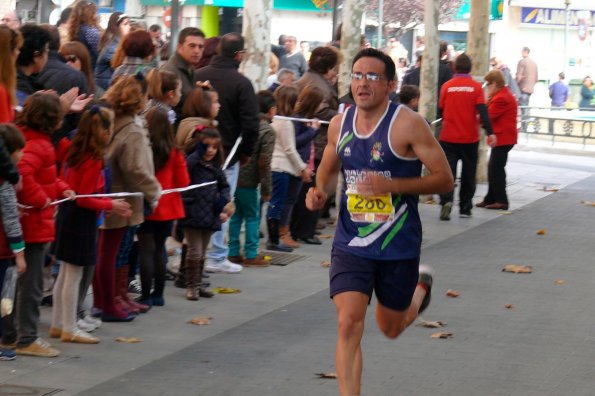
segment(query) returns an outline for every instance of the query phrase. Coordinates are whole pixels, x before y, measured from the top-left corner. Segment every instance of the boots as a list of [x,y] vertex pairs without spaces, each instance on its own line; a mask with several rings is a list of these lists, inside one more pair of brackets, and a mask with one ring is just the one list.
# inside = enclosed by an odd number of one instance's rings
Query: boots
[[180,266],[175,280],[174,285],[179,288],[186,288],[186,262],[187,248],[187,244],[182,244],[182,250],[180,260]]
[[197,273],[197,279],[196,284],[198,288],[198,293],[200,297],[206,298],[210,298],[214,297],[214,293],[211,292],[206,289],[207,286],[205,286],[202,279],[204,275],[203,276],[204,270],[205,260],[204,258],[200,260],[200,262],[199,267]]
[[286,246],[292,248],[299,248],[300,244],[293,239],[291,235],[289,230],[289,226],[281,226],[283,227],[279,227],[279,237],[281,242]]
[[123,306],[126,307],[129,312],[133,312],[137,311],[141,313],[146,313],[151,308],[149,305],[138,303],[128,297],[128,278],[129,266],[125,265],[121,267],[116,269],[116,273],[117,291],[118,291],[117,295],[120,299]]
[[197,274],[201,266],[200,261],[192,258],[186,257],[186,261],[185,270],[187,291],[186,292],[186,299],[191,301],[195,301],[199,300],[198,285],[197,281],[198,276]]
[[267,225],[269,237],[269,241],[267,243],[266,248],[269,250],[284,252],[292,252],[293,250],[292,248],[288,247],[281,243],[279,243],[279,220],[277,219],[267,218]]

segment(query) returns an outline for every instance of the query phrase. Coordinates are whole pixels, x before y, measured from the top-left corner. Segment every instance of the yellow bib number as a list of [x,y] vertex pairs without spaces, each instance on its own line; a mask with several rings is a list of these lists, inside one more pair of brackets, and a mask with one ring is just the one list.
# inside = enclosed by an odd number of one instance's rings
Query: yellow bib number
[[365,197],[359,194],[347,193],[347,207],[353,222],[382,222],[391,221],[394,216],[394,207],[392,203],[392,194],[387,194],[371,197]]

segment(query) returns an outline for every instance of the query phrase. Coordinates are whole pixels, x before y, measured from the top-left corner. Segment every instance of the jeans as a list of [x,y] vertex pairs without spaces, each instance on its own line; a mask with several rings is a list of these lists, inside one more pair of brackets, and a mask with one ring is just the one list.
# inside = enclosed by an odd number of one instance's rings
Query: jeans
[[[460,159],[462,163],[462,168],[460,184],[459,199],[459,206],[461,210],[470,210],[473,206],[472,201],[476,188],[476,173],[478,157],[478,150],[479,142],[473,143],[463,144],[444,142],[441,141],[440,144],[444,151],[454,178],[456,179],[457,171],[457,164]],[[440,195],[440,204],[443,205],[448,202],[452,202],[454,195],[454,190]]]
[[277,220],[281,219],[283,208],[285,204],[285,199],[288,191],[289,181],[291,176],[287,173],[283,172],[278,172],[272,171],[272,192],[267,213],[267,218],[275,219]]
[[259,238],[260,213],[258,188],[242,188],[238,187],[235,192],[235,198],[236,210],[229,223],[229,256],[239,256],[241,249],[240,235],[242,223],[245,221],[245,257],[251,259],[256,258],[258,252]]
[[[529,109],[527,108],[522,108],[520,109],[521,117],[521,132],[525,133],[527,131],[527,127],[529,114]],[[526,106],[528,107],[531,94],[527,93],[521,93],[521,95],[519,98],[518,103],[519,107]]]
[[506,173],[505,168],[509,151],[513,148],[514,145],[506,145],[492,148],[488,165],[488,179],[489,185],[487,194],[483,201],[488,204],[497,203],[509,204],[506,192]]
[[[227,221],[221,225],[221,230],[214,233],[211,237],[211,242],[212,248],[207,251],[207,259],[213,260],[219,262],[224,261],[228,255],[228,247],[225,242],[229,221]],[[225,170],[225,174],[230,188],[230,196],[234,197],[235,192],[239,175],[239,168],[240,170],[239,162],[237,162]]]
[[[24,273],[19,275],[17,282],[17,291],[15,305],[12,314],[3,319],[3,343],[12,343],[16,341],[19,348],[25,347],[33,343],[38,337],[38,325],[40,317],[40,306],[43,295],[43,269],[45,261],[45,257],[49,247],[49,243],[26,243],[25,258],[27,265],[27,269]],[[18,333],[16,326],[18,322]]]
[[292,212],[300,192],[301,187],[303,183],[301,179],[297,177],[290,175],[289,178],[288,185],[279,225],[281,227],[285,227],[289,225],[292,214]]

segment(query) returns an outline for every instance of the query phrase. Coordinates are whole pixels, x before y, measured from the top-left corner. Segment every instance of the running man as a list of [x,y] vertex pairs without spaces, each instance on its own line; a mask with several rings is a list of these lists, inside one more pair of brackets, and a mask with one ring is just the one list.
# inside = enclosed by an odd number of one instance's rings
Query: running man
[[[328,142],[317,174],[316,187],[310,189],[306,198],[306,206],[312,210],[322,209],[328,197],[334,190],[339,171],[343,169],[344,182],[337,228],[332,251],[330,277],[330,294],[338,312],[338,339],[336,353],[336,365],[341,396],[360,395],[362,356],[360,345],[363,333],[366,310],[374,289],[378,300],[376,315],[378,326],[388,338],[395,339],[429,303],[432,283],[430,269],[418,268],[422,234],[418,208],[418,194],[430,194],[450,191],[453,187],[453,177],[443,152],[423,118],[404,106],[397,106],[389,101],[389,94],[395,90],[395,65],[389,56],[375,49],[364,49],[357,54],[353,61],[351,77],[351,89],[356,105],[332,119],[328,132]],[[429,175],[421,177],[422,164],[428,168]]]

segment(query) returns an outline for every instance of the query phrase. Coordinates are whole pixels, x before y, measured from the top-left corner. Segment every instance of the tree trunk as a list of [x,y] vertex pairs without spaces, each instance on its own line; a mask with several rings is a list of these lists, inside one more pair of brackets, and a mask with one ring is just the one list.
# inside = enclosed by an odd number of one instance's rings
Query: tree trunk
[[[472,75],[479,81],[483,81],[483,78],[488,71],[489,63],[489,26],[490,0],[471,0],[471,12],[467,48],[467,54],[471,57],[473,64]],[[480,139],[477,173],[477,182],[487,182],[487,147],[485,143],[485,133],[481,130],[482,135]]]
[[267,88],[266,84],[269,68],[269,61],[271,54],[271,48],[270,41],[273,0],[245,0],[243,15],[243,29],[242,34],[244,38],[246,53],[241,68],[242,73],[251,80],[256,91],[262,90]]
[[354,57],[360,49],[361,31],[361,25],[365,4],[365,0],[347,0],[343,2],[342,19],[341,48],[343,55],[343,61],[340,66],[339,75],[339,98],[349,93],[351,79],[350,75],[351,71],[351,64]]
[[424,17],[425,33],[425,49],[422,56],[421,76],[420,85],[420,99],[419,110],[421,115],[431,121],[436,119],[438,91],[439,44],[438,35],[439,0],[425,0],[425,13]]

